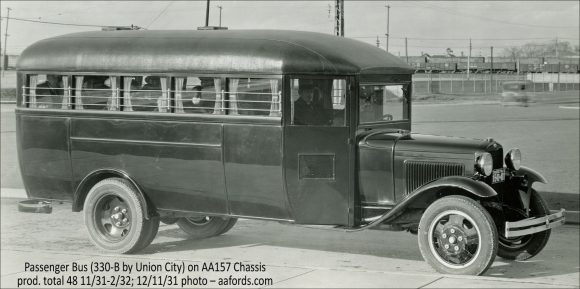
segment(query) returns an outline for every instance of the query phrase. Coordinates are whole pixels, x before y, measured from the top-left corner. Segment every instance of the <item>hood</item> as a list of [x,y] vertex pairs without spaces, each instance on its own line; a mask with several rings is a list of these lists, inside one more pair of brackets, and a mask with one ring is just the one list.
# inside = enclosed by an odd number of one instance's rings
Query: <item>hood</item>
[[414,134],[410,134],[399,139],[396,144],[396,152],[403,152],[407,151],[412,152],[421,152],[444,153],[457,153],[461,154],[466,153],[473,153],[477,151],[494,151],[502,147],[499,144],[491,139],[484,140],[480,139],[430,135]]

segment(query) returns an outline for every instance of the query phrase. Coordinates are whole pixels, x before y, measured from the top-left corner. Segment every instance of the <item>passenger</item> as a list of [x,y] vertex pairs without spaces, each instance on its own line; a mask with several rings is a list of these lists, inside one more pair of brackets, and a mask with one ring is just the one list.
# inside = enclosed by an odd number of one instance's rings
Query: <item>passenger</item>
[[[160,77],[156,76],[148,76],[138,79],[141,81],[135,81],[138,83],[144,84],[142,87],[138,88],[136,92],[132,93],[132,106],[135,111],[160,111],[160,107],[165,107],[164,103],[159,102],[161,94],[161,81]],[[149,90],[151,91],[144,91]]]
[[145,79],[146,84],[144,85],[142,89],[145,90],[161,90],[161,81],[159,77],[155,76],[147,76]]
[[37,94],[57,95],[61,95],[63,94],[62,85],[62,78],[56,75],[47,75],[46,80],[46,81],[38,85],[37,86]]
[[37,100],[39,108],[60,108],[62,100],[62,96],[64,92],[62,88],[62,77],[55,75],[47,75],[47,79],[36,87]]
[[106,85],[109,81],[110,83],[109,76],[86,76],[84,81],[83,84],[83,88],[85,88],[89,90],[92,89],[110,89],[110,85]]
[[82,99],[83,105],[85,109],[100,110],[107,110],[108,106],[107,103],[108,99],[111,95],[110,78],[109,76],[85,76],[83,83],[83,90]]
[[330,125],[332,120],[329,116],[327,111],[324,107],[321,94],[319,89],[308,83],[300,83],[298,93],[299,97],[294,104],[294,124],[305,125]]

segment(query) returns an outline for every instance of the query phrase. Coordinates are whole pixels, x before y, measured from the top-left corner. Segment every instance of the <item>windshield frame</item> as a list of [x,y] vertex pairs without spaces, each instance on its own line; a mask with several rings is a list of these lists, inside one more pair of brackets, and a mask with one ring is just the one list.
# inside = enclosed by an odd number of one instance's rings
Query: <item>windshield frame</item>
[[[398,127],[410,130],[411,116],[412,90],[412,81],[400,81],[396,82],[384,81],[371,81],[367,82],[359,82],[356,93],[356,123],[359,128],[373,128],[378,126],[383,127],[383,126],[392,127]],[[395,120],[384,120],[380,121],[368,122],[361,123],[360,118],[360,91],[363,86],[367,86],[369,85],[392,86],[397,85],[401,85],[406,89],[404,94],[403,113],[403,119]]]

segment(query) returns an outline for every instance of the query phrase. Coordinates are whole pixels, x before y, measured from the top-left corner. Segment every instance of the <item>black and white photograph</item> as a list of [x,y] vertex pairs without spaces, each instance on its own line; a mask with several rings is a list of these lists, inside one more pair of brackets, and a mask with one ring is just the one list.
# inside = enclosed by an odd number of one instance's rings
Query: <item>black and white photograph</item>
[[0,288],[580,288],[580,1],[363,1],[347,0],[284,1],[207,0],[181,1],[0,1]]

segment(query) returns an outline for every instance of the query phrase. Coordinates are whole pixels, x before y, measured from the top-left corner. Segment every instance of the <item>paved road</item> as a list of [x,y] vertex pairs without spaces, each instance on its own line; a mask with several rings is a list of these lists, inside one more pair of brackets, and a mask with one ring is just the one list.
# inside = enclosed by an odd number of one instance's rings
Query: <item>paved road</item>
[[[100,253],[89,241],[84,229],[82,213],[70,213],[70,205],[56,205],[52,215],[16,213],[16,199],[2,199],[1,214],[2,247],[1,264],[2,288],[15,287],[18,278],[35,276],[30,272],[24,272],[24,262],[39,264],[63,264],[99,262],[115,262],[164,264],[169,261],[182,261],[186,264],[201,264],[209,262],[243,262],[247,264],[265,264],[266,272],[257,272],[198,273],[194,275],[215,279],[229,275],[272,278],[274,287],[406,287],[410,288],[465,287],[484,287],[539,288],[551,287],[578,288],[580,280],[579,265],[579,230],[577,226],[564,226],[553,231],[552,237],[545,250],[532,260],[525,262],[513,262],[498,258],[486,275],[481,277],[461,276],[446,276],[438,274],[423,261],[417,246],[416,236],[403,232],[367,231],[352,233],[303,227],[264,221],[242,220],[227,234],[217,237],[198,241],[188,240],[185,234],[175,225],[162,225],[158,234],[152,245],[137,254],[126,256],[118,256]],[[133,278],[145,274],[132,273]],[[116,274],[101,274],[109,277]],[[153,275],[165,275],[160,272]],[[46,277],[51,274],[39,274]]]

